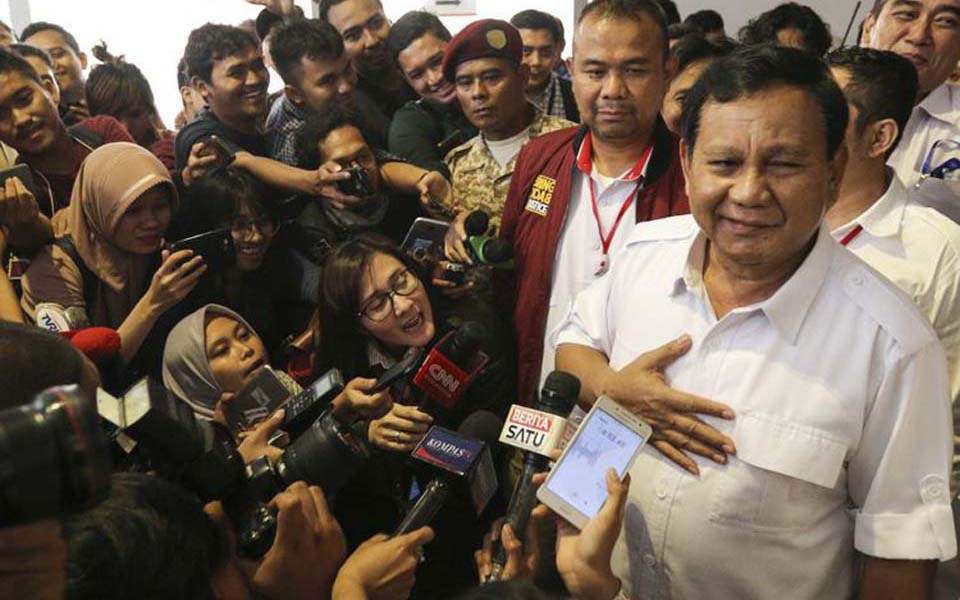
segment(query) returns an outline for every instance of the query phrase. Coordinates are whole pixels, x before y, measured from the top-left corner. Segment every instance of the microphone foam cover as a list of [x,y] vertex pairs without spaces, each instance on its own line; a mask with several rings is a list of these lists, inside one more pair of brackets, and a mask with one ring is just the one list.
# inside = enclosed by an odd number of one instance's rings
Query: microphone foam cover
[[479,210],[474,210],[466,217],[464,224],[464,229],[468,236],[479,236],[485,234],[489,226],[489,217],[486,212]]
[[72,344],[98,366],[104,365],[115,359],[120,354],[121,346],[121,340],[117,331],[113,329],[100,327],[83,328],[60,333],[67,338]]
[[458,434],[466,438],[484,442],[489,445],[496,443],[499,438],[503,423],[494,413],[484,410],[478,410],[467,416],[462,422],[457,431]]

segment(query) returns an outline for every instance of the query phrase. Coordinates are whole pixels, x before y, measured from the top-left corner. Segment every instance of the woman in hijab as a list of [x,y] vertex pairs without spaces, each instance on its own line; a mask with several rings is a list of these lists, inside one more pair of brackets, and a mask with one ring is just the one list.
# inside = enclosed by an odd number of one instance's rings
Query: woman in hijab
[[[165,345],[163,359],[163,382],[166,388],[192,407],[198,416],[224,422],[222,407],[250,382],[258,371],[270,363],[263,340],[243,317],[229,308],[214,304],[208,304],[186,317],[171,330]],[[376,382],[372,379],[356,378],[347,383],[343,392],[332,401],[339,415],[380,416],[390,409],[391,400],[388,392],[365,394]],[[301,392],[301,387],[290,377],[281,371],[274,370],[274,374],[292,395]]]
[[[74,321],[86,321],[89,325],[116,328],[121,339],[121,353],[124,363],[130,364],[162,315],[188,295],[206,270],[201,257],[186,249],[172,254],[162,249],[165,233],[178,203],[176,188],[165,166],[147,150],[130,143],[111,143],[94,150],[83,163],[76,178],[68,211],[69,233],[37,254],[24,277],[22,305],[27,315],[35,321],[44,304],[60,309]],[[139,356],[137,371],[150,372],[156,365],[142,364]]]

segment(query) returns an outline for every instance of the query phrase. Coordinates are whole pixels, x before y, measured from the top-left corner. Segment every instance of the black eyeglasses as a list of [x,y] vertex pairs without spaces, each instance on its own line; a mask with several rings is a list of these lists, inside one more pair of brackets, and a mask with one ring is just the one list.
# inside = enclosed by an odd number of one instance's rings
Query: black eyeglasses
[[389,292],[383,292],[373,295],[361,308],[355,316],[378,322],[385,320],[395,310],[394,303],[394,296],[409,296],[420,287],[420,280],[408,270],[404,269],[397,274]]

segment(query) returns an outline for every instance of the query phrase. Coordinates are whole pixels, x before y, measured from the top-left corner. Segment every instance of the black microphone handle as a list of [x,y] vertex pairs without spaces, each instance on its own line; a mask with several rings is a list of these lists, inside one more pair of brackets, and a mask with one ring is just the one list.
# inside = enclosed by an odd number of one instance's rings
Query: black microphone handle
[[[515,486],[508,508],[504,522],[510,526],[518,540],[523,541],[530,515],[537,502],[536,493],[537,489],[532,480],[533,475],[546,471],[549,466],[549,459],[544,456],[528,451],[525,458],[523,471]],[[494,566],[491,573],[490,580],[498,580],[506,563],[506,552],[501,538],[496,541],[493,549],[492,560]]]
[[443,505],[449,493],[449,484],[439,479],[433,479],[401,522],[393,533],[394,537],[405,534],[430,524],[437,513]]

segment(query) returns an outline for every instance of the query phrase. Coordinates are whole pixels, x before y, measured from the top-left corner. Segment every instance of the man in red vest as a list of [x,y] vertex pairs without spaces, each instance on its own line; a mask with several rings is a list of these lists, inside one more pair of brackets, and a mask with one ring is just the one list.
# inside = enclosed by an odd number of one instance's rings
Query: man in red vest
[[[554,349],[546,342],[552,330],[563,321],[576,294],[606,272],[635,223],[689,212],[676,141],[658,114],[672,74],[665,17],[653,0],[595,0],[584,9],[575,31],[573,57],[573,90],[584,126],[546,134],[530,141],[519,155],[504,210],[500,236],[513,244],[516,261],[514,288],[499,295],[511,299],[519,352],[519,401],[529,403],[544,378],[554,367]],[[641,377],[653,398],[673,404],[669,412],[705,412],[713,403],[669,389],[656,372],[688,349],[687,343],[679,342],[650,353],[647,363],[634,366],[654,377]],[[714,440],[704,426],[704,442]]]

